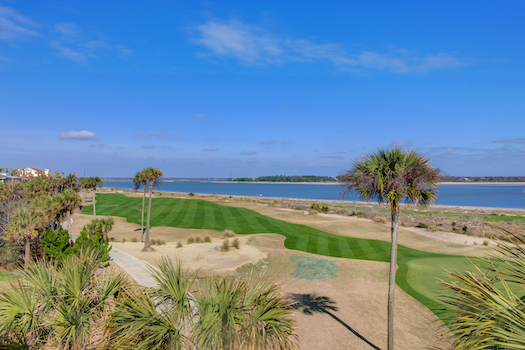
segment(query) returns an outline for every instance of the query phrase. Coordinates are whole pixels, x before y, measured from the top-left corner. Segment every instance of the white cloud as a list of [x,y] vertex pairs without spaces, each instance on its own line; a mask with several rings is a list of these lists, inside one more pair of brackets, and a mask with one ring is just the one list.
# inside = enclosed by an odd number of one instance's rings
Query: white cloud
[[89,131],[83,130],[81,131],[72,131],[60,133],[59,137],[58,138],[62,140],[70,139],[71,140],[96,140],[101,139],[94,133]]
[[[327,61],[339,67],[354,71],[365,70],[383,70],[398,73],[414,73],[440,69],[452,68],[468,64],[469,62],[459,59],[448,53],[440,53],[418,56],[407,50],[389,48],[384,52],[379,52],[364,50],[359,52],[347,53],[341,44],[333,43],[318,44],[306,39],[283,38],[269,32],[262,28],[234,20],[222,22],[215,19],[194,27],[197,34],[196,43],[208,49],[210,55],[230,57],[238,60],[244,64],[282,64],[288,62],[304,62]],[[205,56],[201,52],[200,56]]]
[[204,119],[209,118],[209,115],[207,114],[197,114],[193,115],[193,118],[200,119]]
[[5,40],[26,39],[29,37],[38,35],[38,33],[28,28],[37,25],[33,21],[21,15],[16,11],[10,8],[0,5],[0,40]]
[[240,153],[240,155],[246,156],[249,155],[256,155],[259,153],[253,150],[247,149],[249,150],[246,150]]

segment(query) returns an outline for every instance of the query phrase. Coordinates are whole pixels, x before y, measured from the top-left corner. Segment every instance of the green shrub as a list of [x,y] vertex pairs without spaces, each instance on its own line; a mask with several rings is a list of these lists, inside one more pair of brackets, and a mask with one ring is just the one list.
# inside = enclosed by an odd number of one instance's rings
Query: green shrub
[[322,206],[321,211],[326,214],[329,213],[329,207],[327,206]]
[[135,243],[139,240],[135,237],[132,237],[131,240],[131,242]]
[[201,237],[196,237],[195,240],[196,243],[202,243],[203,241]]
[[89,229],[86,224],[83,228],[75,242],[73,246],[73,253],[79,257],[81,252],[94,251],[98,256],[100,261],[103,262],[107,260],[112,247],[109,244],[109,240],[104,234],[100,225],[98,225],[94,228],[94,232]]
[[211,237],[209,236],[205,236],[204,238],[204,242],[207,243],[211,243]]
[[187,244],[191,244],[195,242],[195,239],[193,237],[189,237],[187,240]]
[[122,238],[122,243],[125,243],[126,242],[126,238]]
[[311,206],[311,210],[312,209],[316,211],[319,211],[320,209],[320,208],[319,204],[315,203],[314,202]]
[[196,195],[195,194],[191,192],[188,194],[188,195],[192,197]]
[[183,246],[184,245],[180,242],[177,242],[176,247],[177,248],[182,248]]
[[150,242],[151,245],[158,245],[157,242],[157,240],[155,239],[151,239]]
[[55,231],[49,229],[45,231],[42,237],[42,242],[46,258],[51,259],[60,258],[73,253],[72,249],[69,243],[69,235],[68,231],[59,226]]
[[415,227],[420,228],[428,228],[428,225],[424,224],[426,223],[421,223],[421,222]]
[[462,228],[462,231],[465,235],[467,233],[468,229],[468,228],[465,224]]

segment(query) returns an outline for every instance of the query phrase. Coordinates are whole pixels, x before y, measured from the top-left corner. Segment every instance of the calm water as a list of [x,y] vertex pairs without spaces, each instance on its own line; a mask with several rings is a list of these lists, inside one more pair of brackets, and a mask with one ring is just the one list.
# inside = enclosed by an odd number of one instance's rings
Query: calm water
[[[341,186],[337,185],[304,184],[242,183],[187,182],[186,182],[168,182],[157,189],[173,192],[208,194],[272,197],[287,198],[297,198],[327,200],[340,200]],[[475,206],[525,209],[525,194],[521,186],[459,185],[440,185],[438,189],[439,197],[435,204],[459,206]],[[106,181],[103,186],[129,189],[133,187],[133,182],[116,182]],[[346,200],[360,200],[357,196],[351,195],[344,198]]]

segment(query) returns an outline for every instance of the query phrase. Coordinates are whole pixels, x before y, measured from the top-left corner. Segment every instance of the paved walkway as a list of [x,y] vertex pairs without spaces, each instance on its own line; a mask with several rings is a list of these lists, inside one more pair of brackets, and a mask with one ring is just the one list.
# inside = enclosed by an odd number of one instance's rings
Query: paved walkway
[[[109,255],[110,259],[118,265],[139,284],[146,287],[153,287],[157,285],[156,281],[151,275],[150,269],[147,263],[128,253],[122,251],[114,247],[112,247]],[[63,229],[67,230],[67,222],[62,222],[61,225]],[[71,235],[74,242],[76,238],[75,235]],[[71,224],[73,221],[71,218]]]
[[139,284],[146,287],[152,287],[157,284],[155,280],[151,275],[150,270],[145,262],[130,254],[113,247],[109,255],[111,260],[112,260],[123,269]]

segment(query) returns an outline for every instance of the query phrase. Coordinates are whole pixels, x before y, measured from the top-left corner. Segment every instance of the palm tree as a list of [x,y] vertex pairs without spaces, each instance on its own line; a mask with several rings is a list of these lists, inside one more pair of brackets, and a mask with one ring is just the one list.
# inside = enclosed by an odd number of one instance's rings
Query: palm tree
[[437,197],[436,187],[439,177],[439,170],[434,168],[429,161],[416,151],[406,151],[399,148],[382,149],[374,153],[369,154],[364,158],[354,163],[353,167],[341,177],[341,181],[344,185],[343,195],[354,190],[361,198],[366,200],[377,199],[379,203],[384,202],[390,204],[391,214],[391,247],[388,304],[388,350],[394,350],[393,328],[394,296],[395,280],[397,265],[397,244],[400,209],[400,204],[403,199],[408,202],[423,205],[427,205],[433,202]]
[[447,334],[454,339],[454,349],[523,349],[525,342],[525,299],[522,292],[525,287],[525,238],[517,236],[510,239],[510,243],[499,241],[494,255],[488,260],[476,263],[477,272],[450,273],[453,282],[440,282],[446,289],[441,300],[447,305],[444,309],[444,320],[451,331]]
[[104,183],[99,177],[88,177],[90,178],[85,178],[81,179],[81,183],[83,188],[87,189],[91,189],[93,192],[93,200],[92,198],[93,204],[93,215],[95,220],[96,218],[96,204],[95,200],[96,192],[96,188]]
[[159,264],[159,271],[152,271],[159,287],[147,291],[127,290],[117,304],[112,319],[111,338],[124,349],[201,349],[205,350],[220,349],[248,349],[252,350],[275,349],[294,349],[294,340],[296,336],[294,324],[290,317],[292,312],[287,302],[278,292],[275,284],[258,281],[253,284],[225,277],[208,278],[194,297],[190,292],[196,276],[183,271],[179,263],[175,266],[165,257]]
[[143,188],[143,199],[142,203],[141,222],[141,240],[145,239],[144,238],[144,210],[146,193],[146,189],[147,181],[145,169],[144,168],[141,172],[137,172],[133,180],[134,184],[133,189],[136,191],[141,184]]
[[150,221],[151,208],[153,187],[158,185],[163,174],[161,170],[157,168],[150,167],[143,170],[144,176],[148,182],[150,195],[149,196],[147,216],[146,224],[145,243],[143,251],[150,251],[154,249],[150,245],[149,237]]
[[6,236],[14,240],[23,239],[25,244],[24,253],[24,263],[26,267],[30,259],[30,241],[40,234],[39,229],[41,229],[43,225],[43,216],[40,212],[31,208],[28,203],[19,206],[13,215],[12,219],[5,232]]
[[60,263],[42,261],[30,263],[21,273],[21,279],[0,293],[0,341],[7,340],[25,349],[43,348],[44,343],[51,348],[76,350],[106,348],[104,342],[106,340],[105,325],[113,308],[115,298],[128,284],[122,274],[111,272],[101,273],[96,253],[82,252],[79,257],[69,256]]

